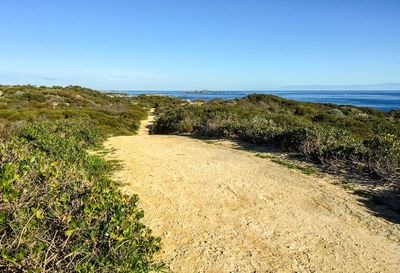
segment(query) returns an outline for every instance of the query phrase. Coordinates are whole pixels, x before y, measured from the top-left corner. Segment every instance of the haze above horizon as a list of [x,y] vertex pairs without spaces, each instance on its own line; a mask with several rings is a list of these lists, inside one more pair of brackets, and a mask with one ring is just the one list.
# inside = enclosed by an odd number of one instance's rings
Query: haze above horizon
[[71,85],[79,85],[99,89],[130,90],[214,90],[323,89],[373,89],[400,90],[400,1],[392,0],[317,1],[305,0],[266,1],[258,0],[244,1],[236,0],[204,1],[187,0],[109,1],[47,0],[33,1],[23,0],[17,1],[5,0],[0,2],[1,15],[0,20],[0,84]]

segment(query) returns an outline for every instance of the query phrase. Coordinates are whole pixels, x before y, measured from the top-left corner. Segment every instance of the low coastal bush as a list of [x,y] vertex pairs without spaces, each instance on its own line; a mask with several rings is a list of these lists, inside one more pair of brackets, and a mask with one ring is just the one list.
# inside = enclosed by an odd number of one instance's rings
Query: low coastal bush
[[108,177],[113,165],[97,155],[89,155],[86,149],[99,147],[105,138],[105,133],[94,126],[90,121],[72,120],[38,122],[26,125],[16,130],[11,134],[3,134],[0,143],[0,272],[149,272],[158,269],[160,265],[155,262],[153,256],[159,249],[159,239],[151,235],[151,231],[140,222],[144,212],[137,207],[138,196],[125,196],[117,189],[118,185]]
[[224,101],[212,101],[198,105],[182,105],[164,112],[157,119],[153,128],[153,133],[188,134],[202,136],[233,139],[281,148],[282,150],[297,153],[307,159],[333,168],[350,167],[361,173],[370,175],[381,180],[400,185],[400,121],[396,111],[387,113],[373,109],[329,104],[305,103],[288,100],[274,96],[266,95],[250,95],[240,99]]
[[178,106],[182,105],[187,104],[187,101],[174,97],[169,96],[153,95],[143,94],[136,96],[132,97],[132,100],[140,106],[141,106],[148,109],[149,108],[155,108],[155,114],[157,115],[168,110],[176,108]]
[[39,87],[28,85],[20,86],[0,86],[0,124],[8,124],[12,127],[18,127],[24,122],[31,122],[49,120],[86,119],[90,119],[95,126],[110,135],[126,135],[133,134],[138,128],[141,120],[147,117],[147,109],[139,104],[133,98],[116,94],[108,94],[77,86],[59,87]]
[[367,148],[367,153],[366,158],[368,169],[380,177],[384,177],[390,180],[397,181],[399,184],[400,162],[400,141],[399,137],[392,134],[382,134],[365,140],[364,143]]

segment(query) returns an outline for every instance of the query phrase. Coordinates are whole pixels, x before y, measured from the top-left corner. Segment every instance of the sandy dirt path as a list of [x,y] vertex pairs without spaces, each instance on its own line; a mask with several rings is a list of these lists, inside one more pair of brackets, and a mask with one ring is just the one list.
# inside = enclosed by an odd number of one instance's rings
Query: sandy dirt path
[[143,120],[139,135],[110,138],[106,146],[116,149],[114,156],[124,162],[125,166],[118,174],[119,179],[125,183],[123,190],[128,193],[137,193],[140,198],[140,205],[145,211],[145,223],[151,227],[156,235],[162,237],[163,247],[160,257],[177,273],[206,272],[220,273],[225,272],[349,272],[400,272],[400,226],[371,215],[364,207],[358,204],[355,198],[340,187],[333,185],[329,179],[305,175],[276,164],[268,160],[259,158],[248,152],[208,144],[199,140],[177,136],[148,135],[147,122]]

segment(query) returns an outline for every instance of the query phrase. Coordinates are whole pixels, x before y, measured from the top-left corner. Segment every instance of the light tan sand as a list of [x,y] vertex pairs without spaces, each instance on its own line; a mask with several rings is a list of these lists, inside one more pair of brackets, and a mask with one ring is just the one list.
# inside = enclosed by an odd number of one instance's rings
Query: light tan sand
[[173,272],[181,273],[198,272],[340,272],[400,272],[400,227],[374,216],[358,203],[355,198],[340,187],[333,185],[329,179],[303,175],[267,160],[256,157],[250,153],[212,145],[188,137],[148,135],[145,120],[138,136],[113,137],[105,144],[116,149],[115,157],[125,162],[125,168],[118,175],[122,181],[128,184],[122,189],[128,193],[137,193],[140,198],[140,205],[145,211],[145,221],[163,241],[163,247],[160,258],[169,264]]

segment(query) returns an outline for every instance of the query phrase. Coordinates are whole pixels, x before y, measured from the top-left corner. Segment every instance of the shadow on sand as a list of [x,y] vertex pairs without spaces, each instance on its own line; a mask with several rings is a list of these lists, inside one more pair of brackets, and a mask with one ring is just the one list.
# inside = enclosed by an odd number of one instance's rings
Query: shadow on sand
[[[337,177],[340,182],[338,184],[348,190],[352,190],[352,194],[357,195],[357,201],[368,209],[368,211],[377,217],[380,217],[388,221],[396,224],[400,224],[400,190],[386,186],[382,187],[382,182],[354,171],[352,168],[344,166],[336,167],[338,166],[328,167],[308,161],[296,154],[286,153],[279,149],[260,145],[251,144],[239,141],[232,141],[233,145],[233,148],[247,151],[255,153],[268,153],[279,158],[284,158],[295,164],[304,164],[310,166],[314,169],[318,170],[319,173],[325,173]],[[220,139],[207,138],[203,137],[191,137],[209,143],[218,142]],[[351,185],[359,185],[361,189],[353,189]]]
[[396,224],[400,224],[400,192],[395,190],[387,190],[375,191],[360,190],[356,190],[352,193],[358,197],[358,201],[366,207],[373,215],[386,219],[386,220]]

